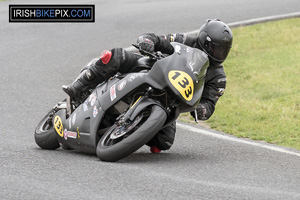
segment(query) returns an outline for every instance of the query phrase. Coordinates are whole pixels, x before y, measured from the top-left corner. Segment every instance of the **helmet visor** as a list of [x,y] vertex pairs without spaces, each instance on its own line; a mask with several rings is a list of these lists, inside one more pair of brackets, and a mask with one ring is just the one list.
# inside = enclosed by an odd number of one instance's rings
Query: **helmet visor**
[[207,53],[214,59],[217,61],[219,61],[223,62],[226,58],[229,53],[229,52],[231,48],[231,46],[218,44],[219,43],[209,42],[208,47]]

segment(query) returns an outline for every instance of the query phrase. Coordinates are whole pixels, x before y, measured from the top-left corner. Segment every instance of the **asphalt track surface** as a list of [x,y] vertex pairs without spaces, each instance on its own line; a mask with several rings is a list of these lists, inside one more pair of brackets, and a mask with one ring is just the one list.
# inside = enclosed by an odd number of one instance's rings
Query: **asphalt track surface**
[[[49,1],[25,1],[0,1],[0,54],[1,58],[0,99],[0,160],[1,164],[0,181],[0,199],[170,199],[300,199],[300,157],[298,151],[247,140],[239,140],[233,137],[194,126],[179,124],[176,137],[176,141],[171,150],[160,154],[150,154],[148,148],[144,147],[137,152],[117,163],[99,162],[98,157],[64,150],[49,151],[38,148],[34,141],[33,134],[36,125],[46,112],[57,102],[65,97],[60,86],[71,82],[90,59],[98,57],[102,50],[117,47],[128,47],[134,42],[139,34],[146,32],[165,33],[187,32],[197,29],[206,18],[219,18],[228,23],[268,16],[298,12],[300,7],[300,0],[251,0],[217,0],[213,1],[191,0],[184,1],[158,0],[148,1],[144,0],[104,1],[95,0],[91,1]],[[21,23],[13,24],[8,22],[8,4],[42,3],[78,4],[96,4],[96,22],[88,24]]]

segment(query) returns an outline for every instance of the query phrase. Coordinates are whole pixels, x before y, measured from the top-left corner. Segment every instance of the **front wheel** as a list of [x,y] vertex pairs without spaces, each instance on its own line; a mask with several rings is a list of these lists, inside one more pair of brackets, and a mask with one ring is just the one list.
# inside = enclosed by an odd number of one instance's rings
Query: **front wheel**
[[153,138],[156,134],[162,127],[166,120],[167,116],[166,112],[159,106],[154,105],[141,111],[137,117],[129,123],[125,125],[115,125],[110,128],[102,137],[98,143],[96,152],[98,157],[103,161],[107,161],[112,162],[117,161],[129,155],[137,150]]
[[51,118],[51,113],[53,113],[53,111],[50,111],[39,123],[36,128],[34,136],[35,138],[36,144],[40,147],[44,149],[52,150],[56,149],[61,146],[60,145],[57,138],[55,130],[54,130]]

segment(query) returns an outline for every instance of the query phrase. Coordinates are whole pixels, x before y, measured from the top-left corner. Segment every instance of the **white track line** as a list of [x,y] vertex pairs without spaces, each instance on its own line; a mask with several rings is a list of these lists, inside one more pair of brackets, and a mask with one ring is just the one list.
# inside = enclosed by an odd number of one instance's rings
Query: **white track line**
[[[224,135],[209,131],[201,129],[198,129],[194,127],[179,123],[176,125],[181,128],[195,132],[202,134],[220,139],[222,139],[240,143],[246,144],[263,148],[278,152],[284,153],[300,157],[300,153],[299,153],[276,146],[273,146],[269,144],[264,144],[256,142],[238,138],[231,136]],[[297,13],[292,13],[280,15],[265,17],[253,19],[242,21],[227,24],[231,27],[233,27],[244,26],[254,24],[270,21],[273,21],[283,19],[296,17],[300,17],[300,12],[295,12]],[[199,29],[197,30],[191,31],[186,34],[190,35],[195,35],[198,33]]]
[[291,150],[286,149],[282,147],[276,146],[274,146],[270,144],[265,144],[240,138],[235,138],[234,136],[230,136],[224,135],[220,133],[216,133],[215,131],[211,131],[202,129],[200,127],[198,128],[178,122],[177,123],[177,127],[190,131],[202,134],[207,136],[214,137],[220,139],[241,143],[258,147],[263,148],[274,151],[283,153],[300,157],[300,153],[299,152],[295,152]]
[[[252,19],[241,21],[230,23],[227,24],[228,26],[232,28],[242,26],[246,26],[255,24],[259,23],[270,22],[268,21],[273,21],[290,18],[300,17],[300,12],[294,12],[296,13],[292,13],[279,15],[264,17]],[[199,31],[199,29],[192,31],[186,33],[186,34],[191,35],[197,35]]]
[[[290,18],[300,17],[300,12],[294,12],[296,13],[291,13],[279,15],[270,16],[258,18],[246,20],[230,23],[227,24],[228,26],[232,28],[242,26],[246,26],[265,22],[278,20]],[[198,34],[199,30],[199,29],[188,32],[186,32],[186,34],[191,36],[195,36]],[[136,48],[131,46],[131,47],[124,48],[126,49],[124,50],[135,52],[137,53],[138,52]]]

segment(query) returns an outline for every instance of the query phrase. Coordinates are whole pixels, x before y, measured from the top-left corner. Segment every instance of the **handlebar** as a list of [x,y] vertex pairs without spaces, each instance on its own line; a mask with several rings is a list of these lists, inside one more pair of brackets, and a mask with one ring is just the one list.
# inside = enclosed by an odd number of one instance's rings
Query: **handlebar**
[[152,53],[144,50],[140,48],[138,44],[131,44],[136,48],[137,48],[142,55],[148,56],[153,59],[158,60],[159,60],[166,57],[167,56],[165,56],[159,51],[154,52]]

